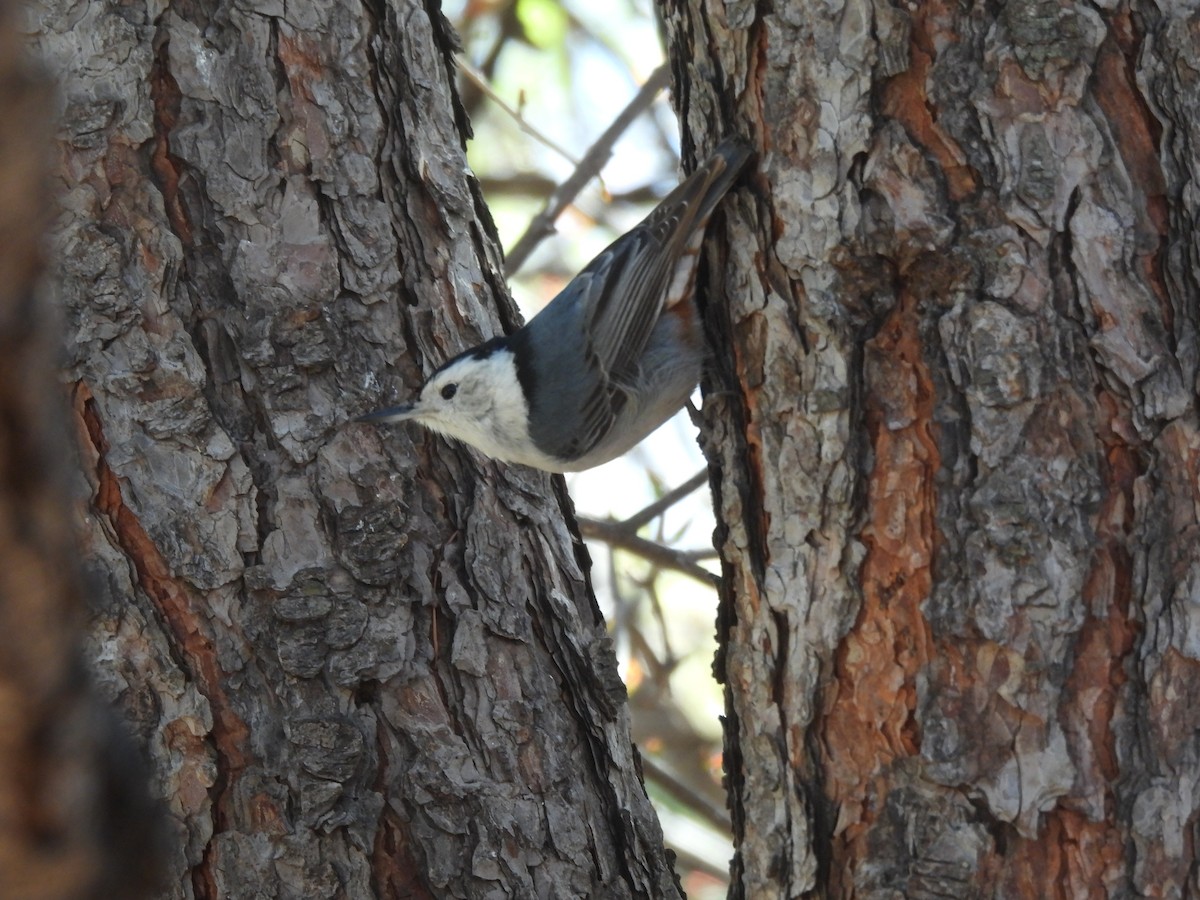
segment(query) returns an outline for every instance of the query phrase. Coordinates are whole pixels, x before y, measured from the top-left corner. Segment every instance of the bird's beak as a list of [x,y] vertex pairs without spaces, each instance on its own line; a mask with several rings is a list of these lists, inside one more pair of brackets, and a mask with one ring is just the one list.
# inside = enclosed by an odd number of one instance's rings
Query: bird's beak
[[369,422],[390,423],[403,421],[414,417],[417,412],[416,403],[407,403],[377,411],[357,417],[354,421],[361,422]]

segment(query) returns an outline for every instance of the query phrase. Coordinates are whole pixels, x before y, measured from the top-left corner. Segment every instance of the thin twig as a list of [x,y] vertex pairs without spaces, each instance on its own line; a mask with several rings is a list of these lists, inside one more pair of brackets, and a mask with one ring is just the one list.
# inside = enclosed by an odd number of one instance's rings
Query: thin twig
[[628,528],[631,532],[635,532],[643,526],[659,516],[671,507],[695,491],[702,485],[707,482],[708,474],[707,470],[702,470],[687,481],[669,491],[637,513],[621,522],[622,526]]
[[658,660],[663,667],[665,671],[669,672],[677,666],[679,661],[674,652],[671,644],[670,635],[671,630],[668,626],[661,597],[657,588],[659,582],[656,577],[644,587],[651,602],[651,610],[659,630],[660,639],[663,647],[664,659]]
[[614,607],[613,636],[618,645],[617,650],[620,659],[625,659],[631,655],[628,646],[621,646],[621,641],[637,644],[632,636],[634,629],[632,624],[634,603],[625,596],[621,589],[615,555],[609,546],[607,552],[609,587],[612,596]]
[[[641,630],[636,627],[630,627],[628,631],[631,647],[630,657],[636,652],[642,660],[650,681],[653,685],[652,689],[657,693],[668,680],[678,662],[676,659],[666,662],[659,658],[649,641]],[[646,690],[645,685],[638,690]]]
[[521,129],[542,144],[575,165],[582,165],[582,161],[578,161],[566,150],[540,131],[526,120],[520,111],[511,106],[497,94],[483,74],[476,69],[460,54],[455,54],[455,62],[466,77],[487,96],[513,118]]
[[521,267],[538,244],[553,231],[554,222],[594,176],[598,175],[611,156],[613,147],[621,135],[640,114],[651,105],[657,95],[669,83],[669,67],[665,64],[656,69],[634,97],[579,162],[574,172],[550,197],[545,208],[534,217],[526,231],[505,256],[505,274],[510,277]]
[[660,764],[654,758],[643,753],[641,757],[642,768],[645,775],[696,815],[697,817],[711,825],[721,833],[727,835],[732,830],[728,814],[695,789],[684,782],[672,772]]
[[[477,175],[477,179],[487,198],[501,194],[535,198],[544,201],[551,196],[558,187],[557,180],[529,172],[519,172],[505,176]],[[661,192],[648,185],[608,194],[609,201],[613,204],[656,204],[662,197]]]
[[702,872],[727,885],[730,877],[728,866],[723,868],[710,860],[706,859],[679,845],[671,845],[671,849],[675,854],[679,867],[689,870]]
[[629,531],[623,524],[578,516],[577,520],[583,537],[602,540],[611,545],[634,553],[659,566],[679,572],[711,587],[718,587],[718,577],[688,558],[685,554],[641,537]]

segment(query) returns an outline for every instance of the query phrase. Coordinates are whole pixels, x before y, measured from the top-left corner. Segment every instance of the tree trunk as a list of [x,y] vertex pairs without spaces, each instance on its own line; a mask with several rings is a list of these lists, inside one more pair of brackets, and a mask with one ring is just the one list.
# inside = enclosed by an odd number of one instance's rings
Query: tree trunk
[[85,622],[85,604],[73,535],[66,406],[54,385],[59,324],[41,287],[42,242],[51,211],[47,160],[52,143],[50,82],[27,63],[10,6],[0,2],[0,682],[0,897],[30,900],[149,896],[157,871],[154,815],[140,758],[116,725],[115,717],[91,689],[82,667],[80,640]]
[[686,144],[711,145],[720,119],[734,121],[764,149],[756,178],[728,218],[730,259],[710,269],[710,322],[721,361],[705,405],[725,573],[719,673],[726,685],[729,789],[736,835],[733,896],[1200,897],[1200,527],[1200,445],[1196,413],[1200,174],[1200,20],[1182,4],[1032,0],[1002,4],[663,1]]
[[91,490],[86,557],[99,585],[90,655],[96,671],[150,749],[177,838],[170,897],[675,897],[678,891],[630,744],[625,696],[587,579],[587,555],[562,522],[571,509],[559,479],[495,464],[418,431],[346,424],[351,417],[409,393],[437,362],[498,330],[495,309],[512,325],[492,227],[463,158],[463,119],[453,87],[452,38],[436,8],[415,3],[184,3],[150,8],[109,0],[84,4],[41,0],[26,27],[61,80],[64,118],[58,288],[67,318],[67,364]]

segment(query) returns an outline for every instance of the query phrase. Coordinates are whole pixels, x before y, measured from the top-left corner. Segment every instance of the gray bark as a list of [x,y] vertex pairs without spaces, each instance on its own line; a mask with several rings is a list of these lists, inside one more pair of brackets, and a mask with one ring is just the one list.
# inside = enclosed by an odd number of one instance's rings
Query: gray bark
[[686,142],[708,145],[730,127],[751,135],[764,150],[757,180],[728,218],[729,259],[710,270],[711,324],[724,361],[705,405],[726,575],[719,672],[727,687],[727,762],[735,831],[734,896],[774,898],[799,896],[1196,897],[1200,830],[1200,537],[1196,397],[1200,239],[1195,223],[1200,162],[1200,40],[1194,3],[1014,2],[1003,4],[774,3],[663,0]]
[[68,321],[66,370],[85,444],[84,474],[90,489],[86,558],[99,586],[90,650],[94,669],[150,749],[176,837],[170,897],[671,897],[678,893],[631,746],[624,694],[588,583],[586,554],[563,522],[571,509],[558,479],[493,464],[423,433],[346,424],[352,416],[407,394],[435,364],[512,320],[490,221],[465,163],[447,27],[436,10],[410,2],[154,4],[40,2],[31,7],[28,32],[62,84],[58,293]]
[[83,670],[80,642],[85,620],[84,589],[74,539],[66,403],[54,380],[60,324],[42,287],[43,241],[51,216],[48,158],[52,156],[51,84],[26,58],[12,8],[0,2],[0,897],[45,900],[119,896],[132,899],[149,896],[159,872],[155,813],[146,787],[143,761],[117,725],[115,715],[93,691]]

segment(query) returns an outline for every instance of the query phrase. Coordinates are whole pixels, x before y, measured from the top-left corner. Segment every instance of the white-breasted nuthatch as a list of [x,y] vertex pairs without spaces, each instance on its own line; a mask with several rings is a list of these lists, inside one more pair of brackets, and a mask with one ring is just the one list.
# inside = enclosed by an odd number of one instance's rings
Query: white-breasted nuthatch
[[409,420],[472,445],[489,456],[553,472],[581,471],[622,455],[684,406],[700,378],[706,348],[693,293],[700,246],[711,214],[749,160],[753,152],[742,139],[729,138],[664,200],[646,219],[603,251],[537,315],[511,335],[494,338],[449,360],[428,378],[415,401],[360,417],[360,421],[393,422]]

